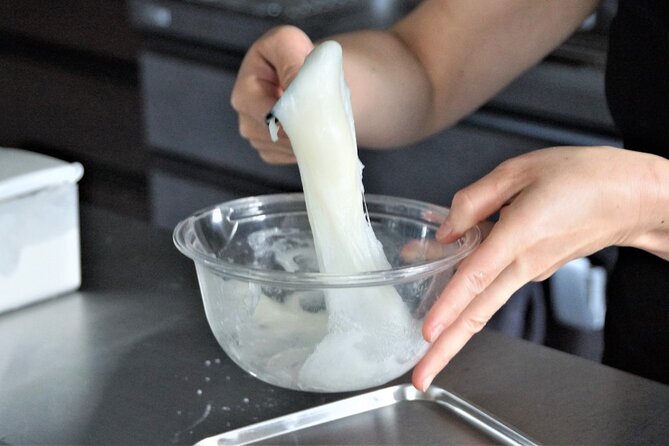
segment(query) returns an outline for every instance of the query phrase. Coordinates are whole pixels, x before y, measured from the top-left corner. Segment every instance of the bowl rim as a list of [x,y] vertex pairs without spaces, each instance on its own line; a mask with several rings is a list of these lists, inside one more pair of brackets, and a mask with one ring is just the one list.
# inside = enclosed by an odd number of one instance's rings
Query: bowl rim
[[[467,231],[457,242],[462,243],[455,255],[427,262],[390,269],[351,274],[341,274],[314,272],[297,273],[284,271],[272,271],[229,263],[218,259],[214,261],[206,255],[194,249],[186,243],[185,233],[197,218],[216,209],[237,207],[260,202],[304,201],[303,193],[282,193],[252,196],[227,201],[198,210],[177,224],[173,232],[173,241],[178,250],[197,264],[202,265],[227,278],[256,282],[265,285],[287,287],[295,289],[350,288],[399,284],[420,279],[437,273],[456,264],[472,252],[481,243],[482,235],[480,227],[476,225]],[[419,206],[438,214],[448,215],[448,208],[413,199],[377,194],[365,194],[365,201],[377,204],[389,203],[394,205]]]

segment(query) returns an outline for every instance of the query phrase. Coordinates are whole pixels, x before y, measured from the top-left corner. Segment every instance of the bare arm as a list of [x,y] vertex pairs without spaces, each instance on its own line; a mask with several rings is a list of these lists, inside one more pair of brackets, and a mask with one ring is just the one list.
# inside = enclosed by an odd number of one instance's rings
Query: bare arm
[[[351,89],[358,138],[361,144],[370,147],[392,147],[415,141],[454,123],[478,107],[526,69],[537,62],[573,32],[597,4],[596,0],[427,0],[388,31],[364,31],[334,36],[344,47],[344,62],[347,80]],[[264,123],[264,117],[298,70],[313,45],[307,36],[295,28],[283,27],[269,32],[252,46],[244,59],[232,96],[232,103],[240,117],[240,131],[268,162],[294,162],[288,141],[284,136],[278,145],[270,143]]]
[[362,32],[335,37],[344,45],[346,75],[351,87],[359,139],[363,145],[381,147],[397,145],[417,140],[454,123],[476,109],[524,71],[536,63],[569,36],[595,8],[598,0],[427,0],[387,32]]

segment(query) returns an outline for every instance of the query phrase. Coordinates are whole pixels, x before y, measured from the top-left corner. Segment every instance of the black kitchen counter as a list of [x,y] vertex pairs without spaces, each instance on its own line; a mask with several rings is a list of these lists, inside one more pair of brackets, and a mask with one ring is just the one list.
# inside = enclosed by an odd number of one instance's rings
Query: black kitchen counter
[[[237,367],[222,351],[207,326],[192,263],[173,247],[170,233],[107,211],[85,207],[81,213],[83,286],[82,290],[0,316],[0,444],[155,444],[192,443],[211,435],[341,398],[349,394],[315,394],[286,390],[260,382]],[[485,330],[469,344],[434,382],[507,421],[542,444],[661,444],[669,438],[669,388],[589,361]],[[408,382],[408,375],[394,382]]]

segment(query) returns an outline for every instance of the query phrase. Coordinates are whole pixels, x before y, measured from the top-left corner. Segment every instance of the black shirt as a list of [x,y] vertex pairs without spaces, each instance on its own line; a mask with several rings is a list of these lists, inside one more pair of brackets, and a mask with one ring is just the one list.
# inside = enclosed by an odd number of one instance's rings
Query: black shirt
[[609,41],[609,51],[606,75],[606,92],[610,110],[627,148],[634,150],[650,152],[667,157],[669,153],[669,2],[665,0],[619,0],[619,10],[611,25]]
[[[669,159],[669,0],[620,0],[618,13],[611,26],[606,77],[606,92],[610,110],[623,139],[626,148],[638,151],[650,152]],[[651,254],[630,248],[620,248],[618,261],[608,283],[608,304],[606,321],[604,362],[618,368],[669,384],[669,263]]]

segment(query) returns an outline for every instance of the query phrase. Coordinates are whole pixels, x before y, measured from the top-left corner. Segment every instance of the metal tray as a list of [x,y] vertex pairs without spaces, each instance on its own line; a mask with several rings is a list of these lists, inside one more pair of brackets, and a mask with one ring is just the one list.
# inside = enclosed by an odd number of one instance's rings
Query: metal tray
[[201,440],[196,446],[239,445],[255,443],[264,444],[425,444],[466,444],[497,443],[511,445],[535,445],[535,442],[514,428],[461,398],[439,387],[432,386],[423,393],[407,383],[374,391],[244,427]]

